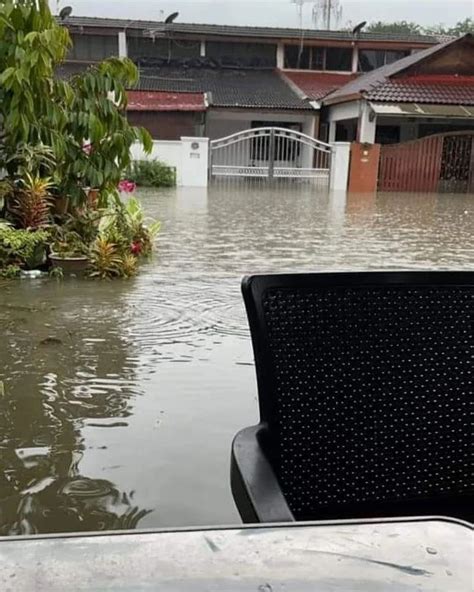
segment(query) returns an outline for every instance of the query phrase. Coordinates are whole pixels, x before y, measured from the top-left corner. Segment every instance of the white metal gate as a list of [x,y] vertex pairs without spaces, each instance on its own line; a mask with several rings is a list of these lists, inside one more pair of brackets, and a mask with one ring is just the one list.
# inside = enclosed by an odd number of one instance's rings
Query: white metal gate
[[329,174],[331,162],[331,146],[300,132],[286,128],[274,127],[260,127],[239,132],[210,142],[210,173],[212,178],[253,178],[276,179],[307,179],[314,180],[323,185],[329,185]]

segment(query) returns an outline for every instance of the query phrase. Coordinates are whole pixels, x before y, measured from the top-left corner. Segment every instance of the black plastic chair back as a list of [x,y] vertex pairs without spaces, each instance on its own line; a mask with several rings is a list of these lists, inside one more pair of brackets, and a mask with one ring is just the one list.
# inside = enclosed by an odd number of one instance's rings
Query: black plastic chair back
[[472,430],[468,413],[473,391],[473,274],[468,272],[424,272],[386,273],[378,272],[251,277],[244,280],[243,291],[249,319],[256,361],[261,420],[267,427],[264,446],[292,512],[297,520],[352,516],[441,513],[465,517],[472,502]]

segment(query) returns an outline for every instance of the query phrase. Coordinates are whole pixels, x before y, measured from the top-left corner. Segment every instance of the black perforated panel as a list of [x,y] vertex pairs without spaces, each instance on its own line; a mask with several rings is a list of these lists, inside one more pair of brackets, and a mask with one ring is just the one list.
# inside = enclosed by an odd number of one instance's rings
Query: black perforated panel
[[266,292],[263,304],[270,345],[275,406],[271,428],[277,435],[276,463],[282,488],[295,517],[315,515],[320,508],[412,499],[441,495],[462,494],[472,489],[471,454],[472,437],[469,416],[474,348],[472,331],[473,295],[470,288],[389,288],[336,289],[322,288],[308,290],[272,289]]

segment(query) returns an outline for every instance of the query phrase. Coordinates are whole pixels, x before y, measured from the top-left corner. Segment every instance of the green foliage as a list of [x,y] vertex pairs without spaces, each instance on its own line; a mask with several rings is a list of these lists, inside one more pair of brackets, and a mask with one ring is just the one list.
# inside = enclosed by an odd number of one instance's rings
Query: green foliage
[[[141,141],[146,151],[151,151],[152,141],[146,130],[130,126],[124,114],[127,100],[125,86],[137,82],[138,71],[130,60],[113,58],[78,75],[70,83],[57,79],[53,74],[64,59],[71,43],[67,29],[58,25],[49,8],[47,0],[1,0],[0,5],[0,168],[6,168],[11,176],[18,178],[23,175],[26,161],[29,174],[43,176],[45,164],[17,158],[21,146],[48,146],[55,163],[54,172],[55,194],[61,197],[71,197],[74,204],[84,203],[86,199],[84,187],[98,188],[102,195],[115,191],[122,173],[130,164],[130,147],[136,140]],[[90,150],[83,150],[86,143],[90,144]]]
[[421,26],[413,22],[402,21],[388,22],[377,21],[369,24],[364,30],[365,32],[387,34],[396,34],[419,35],[424,34]]
[[21,268],[17,265],[10,264],[3,268],[0,267],[0,278],[5,279],[13,279],[18,278],[21,272]]
[[57,280],[61,280],[64,279],[64,272],[62,268],[58,266],[52,266],[49,272],[49,276]]
[[379,21],[371,23],[364,29],[367,32],[386,34],[429,35],[442,36],[449,36],[458,37],[468,33],[474,34],[474,20],[471,18],[467,18],[463,21],[459,21],[454,27],[448,27],[443,24],[439,24],[431,27],[423,27],[413,22],[402,21],[392,22],[385,22]]
[[56,165],[55,155],[51,147],[40,143],[36,145],[24,144],[19,144],[16,149],[6,160],[6,169],[10,171],[13,178],[23,179],[26,175],[35,176],[49,176],[55,171]]
[[467,18],[464,20],[458,22],[455,26],[451,27],[447,27],[443,24],[439,24],[435,26],[431,27],[427,27],[424,29],[425,33],[433,35],[445,36],[450,36],[459,37],[465,34],[469,33],[474,34],[474,20],[471,18]]
[[122,259],[119,253],[116,245],[106,238],[99,236],[92,249],[90,263],[90,277],[102,279],[109,279],[122,276],[121,268],[122,264]]
[[68,231],[63,228],[56,228],[55,239],[52,245],[52,253],[57,256],[65,258],[71,258],[89,256],[90,245],[84,241],[78,233],[74,231]]
[[15,229],[3,223],[0,227],[0,268],[4,269],[13,266],[30,269],[34,269],[45,262],[47,245],[50,237],[48,232],[44,230],[33,231],[21,229]]
[[176,186],[176,174],[175,169],[157,160],[151,161],[134,161],[125,176],[139,186],[150,187],[172,187]]
[[43,141],[51,140],[53,136],[65,123],[65,115],[62,102],[52,101],[52,96],[61,95],[64,91],[62,82],[54,79],[54,69],[65,57],[70,45],[69,31],[58,25],[49,8],[47,0],[3,0],[0,5],[0,108],[6,157],[16,151],[16,147],[22,143],[35,145]]
[[[83,201],[83,187],[91,187],[99,189],[101,196],[115,191],[124,170],[130,166],[130,148],[134,142],[141,141],[147,153],[151,151],[153,141],[146,130],[130,126],[124,112],[127,103],[125,87],[136,83],[138,74],[135,65],[128,59],[111,58],[98,66],[94,66],[74,78],[71,82],[73,98],[68,114],[68,119],[62,146],[64,158],[59,168],[58,183],[61,193],[75,197],[77,202]],[[83,148],[87,138],[87,149]]]
[[114,200],[109,206],[100,224],[100,234],[118,246],[124,252],[131,252],[137,255],[147,255],[151,253],[153,246],[153,242],[162,227],[160,221],[147,220],[141,204],[136,198],[132,197],[125,204],[118,200]]
[[160,229],[161,223],[152,221],[148,224],[142,207],[139,201],[132,197],[125,204],[116,199],[111,201],[104,212],[99,227],[99,236],[91,249],[91,276],[103,279],[121,277],[127,278],[136,275],[140,256],[150,254],[153,247],[153,240],[157,235]]

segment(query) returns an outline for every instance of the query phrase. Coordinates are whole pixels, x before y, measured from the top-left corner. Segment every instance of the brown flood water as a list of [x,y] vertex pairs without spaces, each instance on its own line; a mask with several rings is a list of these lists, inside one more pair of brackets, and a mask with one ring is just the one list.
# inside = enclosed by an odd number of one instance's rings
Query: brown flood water
[[0,450],[0,535],[109,529],[234,523],[239,521],[230,495],[229,462],[231,439],[239,429],[258,421],[252,352],[240,292],[240,277],[246,273],[317,270],[412,269],[473,269],[474,195],[389,195],[349,197],[348,202],[316,192],[306,185],[298,188],[231,185],[204,190],[147,192],[141,195],[148,211],[164,223],[157,254],[136,280],[120,282],[24,280],[0,286]]

